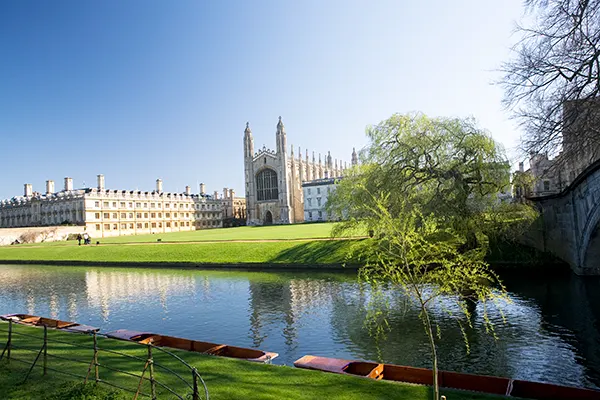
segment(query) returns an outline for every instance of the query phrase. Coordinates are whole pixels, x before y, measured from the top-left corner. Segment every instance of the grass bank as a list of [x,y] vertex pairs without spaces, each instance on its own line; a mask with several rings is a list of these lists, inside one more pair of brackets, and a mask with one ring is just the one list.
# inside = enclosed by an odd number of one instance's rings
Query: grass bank
[[[378,399],[423,400],[431,398],[431,389],[423,386],[371,380],[281,366],[257,364],[243,361],[174,350],[172,351],[200,372],[209,389],[210,397],[214,399],[285,399],[374,400]],[[53,370],[44,378],[41,367],[35,369],[25,385],[21,383],[28,366],[13,360],[9,365],[4,359],[0,364],[0,392],[5,399],[125,399],[133,396],[103,386],[97,390],[66,382],[75,382],[76,378],[65,378]],[[146,347],[128,342],[99,338],[100,349],[122,352],[140,359],[127,358],[103,351],[99,352],[100,379],[127,388],[136,390],[138,378],[119,373],[108,368],[117,368],[133,374],[141,374],[147,352]],[[48,367],[76,375],[85,375],[92,355],[91,337],[49,330]],[[13,344],[19,348],[12,351],[12,357],[32,361],[41,345],[42,329],[15,325],[15,332],[28,334],[35,337],[13,336]],[[184,377],[188,375],[189,370],[176,360],[155,350],[155,377],[159,382],[176,389],[177,393],[186,392],[180,380],[171,374],[167,374],[159,365],[166,367]],[[502,397],[455,391],[446,390],[442,392],[454,400],[472,400],[497,399]],[[0,348],[5,347],[7,323],[0,323]],[[174,398],[167,391],[158,386],[158,399]],[[144,383],[143,390],[148,393],[148,384]]]
[[124,244],[107,244],[84,246],[38,246],[34,247],[20,246],[8,246],[0,247],[0,262],[18,261],[85,262],[97,262],[117,265],[121,263],[126,264],[145,263],[149,265],[153,264],[210,265],[228,265],[235,266],[236,264],[251,265],[267,264],[284,266],[303,265],[340,265],[345,262],[349,249],[356,244],[356,240],[325,240],[321,241],[308,240],[304,241],[259,242],[255,243],[242,242],[184,243]]

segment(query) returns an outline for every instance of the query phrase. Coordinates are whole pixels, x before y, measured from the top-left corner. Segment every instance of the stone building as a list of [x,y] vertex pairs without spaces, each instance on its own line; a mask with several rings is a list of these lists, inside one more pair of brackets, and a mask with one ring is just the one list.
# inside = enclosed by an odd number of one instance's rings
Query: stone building
[[527,172],[533,176],[533,182],[530,194],[534,196],[543,196],[560,192],[568,186],[589,166],[600,158],[600,99],[595,99],[564,102],[563,106],[562,137],[562,150],[555,158],[549,158],[548,154],[532,154],[530,160],[530,168]]
[[276,131],[276,146],[274,151],[264,147],[255,152],[253,136],[248,122],[244,132],[244,162],[247,217],[247,225],[285,224],[303,222],[305,218],[304,213],[304,201],[302,187],[302,182],[325,178],[338,177],[342,175],[345,168],[336,158],[334,162],[329,152],[323,163],[320,153],[317,160],[313,151],[311,160],[307,149],[303,159],[300,147],[296,157],[293,147],[288,155],[287,150],[287,139],[284,125],[280,116]]
[[325,206],[329,195],[336,189],[336,185],[340,178],[324,178],[303,182],[302,184],[304,199],[304,217],[305,221],[326,221],[330,220]]
[[64,190],[55,192],[53,180],[47,180],[45,194],[33,192],[31,184],[25,184],[24,195],[0,202],[0,228],[46,226],[70,224],[84,226],[86,231],[93,237],[100,237],[183,231],[221,227],[223,218],[222,205],[217,193],[208,196],[204,190],[204,184],[200,184],[200,194],[191,194],[191,188],[187,186],[184,193],[165,193],[162,189],[162,180],[157,179],[155,191],[150,192],[106,189],[104,175],[97,175],[97,188],[74,189],[72,179],[65,178]]

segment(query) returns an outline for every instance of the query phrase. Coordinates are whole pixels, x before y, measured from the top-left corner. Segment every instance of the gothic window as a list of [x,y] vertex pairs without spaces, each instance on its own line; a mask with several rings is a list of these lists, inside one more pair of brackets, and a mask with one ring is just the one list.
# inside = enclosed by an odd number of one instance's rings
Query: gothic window
[[257,184],[257,201],[270,200],[276,200],[278,197],[277,174],[271,169],[265,169],[258,174],[256,178]]

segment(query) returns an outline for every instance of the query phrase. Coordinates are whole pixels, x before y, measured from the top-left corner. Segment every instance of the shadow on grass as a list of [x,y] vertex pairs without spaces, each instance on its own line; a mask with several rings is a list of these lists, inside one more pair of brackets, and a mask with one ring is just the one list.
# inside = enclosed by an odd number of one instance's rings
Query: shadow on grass
[[304,242],[290,248],[283,250],[269,261],[275,263],[304,264],[339,264],[358,265],[359,261],[349,258],[353,246],[359,245],[360,240],[328,240],[322,241]]

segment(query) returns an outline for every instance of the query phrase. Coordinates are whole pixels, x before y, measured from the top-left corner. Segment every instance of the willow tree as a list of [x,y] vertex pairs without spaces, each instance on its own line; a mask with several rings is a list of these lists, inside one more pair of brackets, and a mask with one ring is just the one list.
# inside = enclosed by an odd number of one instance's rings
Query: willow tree
[[342,179],[327,205],[329,212],[345,219],[334,228],[334,234],[358,228],[369,232],[371,238],[357,243],[352,256],[365,264],[358,274],[360,278],[376,287],[385,282],[392,284],[418,305],[432,354],[434,393],[435,399],[439,398],[436,343],[441,334],[431,312],[432,307],[440,306],[439,299],[454,301],[456,307],[443,309],[455,316],[467,344],[465,328],[471,324],[470,316],[473,304],[482,303],[484,321],[488,331],[493,332],[493,327],[488,323],[486,303],[507,299],[504,287],[485,261],[490,235],[515,235],[535,214],[523,204],[506,205],[499,200],[499,194],[509,190],[510,168],[500,146],[471,119],[429,118],[421,114],[398,115],[366,129],[370,144],[361,153],[362,165],[352,170]]

